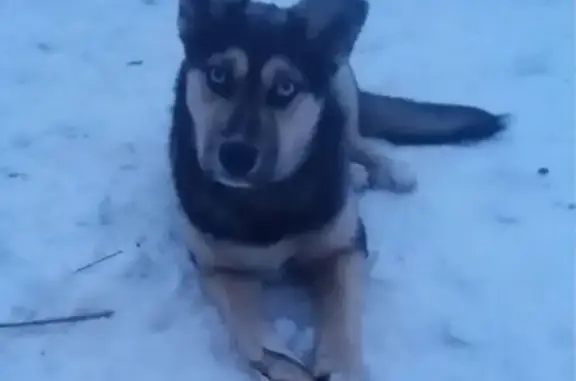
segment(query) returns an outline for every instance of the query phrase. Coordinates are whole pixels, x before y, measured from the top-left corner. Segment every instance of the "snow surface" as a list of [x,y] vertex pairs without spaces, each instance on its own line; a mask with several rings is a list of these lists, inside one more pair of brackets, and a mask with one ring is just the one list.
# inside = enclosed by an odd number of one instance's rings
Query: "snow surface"
[[[568,381],[574,377],[574,196],[574,8],[571,0],[409,0],[395,1],[373,0],[371,14],[353,60],[362,86],[395,95],[472,104],[515,115],[512,130],[500,139],[476,147],[398,149],[392,153],[410,162],[420,178],[419,192],[409,197],[371,191],[361,200],[371,244],[378,259],[372,270],[365,316],[366,364],[373,381]],[[200,295],[189,266],[183,259],[184,249],[171,230],[173,204],[167,170],[165,148],[173,79],[181,54],[175,31],[176,0],[0,0],[0,210],[0,322],[112,309],[117,313],[112,319],[75,324],[21,329],[0,329],[0,381],[245,380],[235,368],[226,338],[214,311]],[[302,352],[309,346],[311,331],[282,318],[277,325],[294,350]],[[121,249],[121,255],[75,275],[74,269]],[[538,175],[540,166],[550,169],[548,175]]]

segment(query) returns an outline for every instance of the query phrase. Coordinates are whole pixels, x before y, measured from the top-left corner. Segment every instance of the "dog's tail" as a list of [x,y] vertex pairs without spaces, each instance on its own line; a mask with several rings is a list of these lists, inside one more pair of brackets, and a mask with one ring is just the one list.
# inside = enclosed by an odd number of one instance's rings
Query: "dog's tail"
[[507,128],[509,115],[495,115],[476,107],[461,105],[424,102],[401,98],[392,97],[360,91],[359,98],[359,126],[360,134],[366,137],[379,138],[384,139],[396,145],[427,145],[460,144],[471,143],[489,139]]

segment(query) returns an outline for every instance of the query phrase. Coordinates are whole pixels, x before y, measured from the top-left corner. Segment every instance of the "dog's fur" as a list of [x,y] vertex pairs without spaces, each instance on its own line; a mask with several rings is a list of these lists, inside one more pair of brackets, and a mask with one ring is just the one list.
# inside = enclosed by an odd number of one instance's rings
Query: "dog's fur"
[[[391,137],[398,142],[417,142],[425,135],[443,136],[432,143],[458,142],[470,137],[480,140],[482,136],[465,132],[483,130],[483,137],[491,136],[498,128],[471,128],[457,123],[435,135],[420,127],[421,133],[412,133],[409,119],[403,131],[401,122],[390,117],[392,129],[376,121],[382,111],[374,108],[375,96],[358,90],[348,59],[367,16],[368,6],[366,0],[335,0],[326,11],[318,12],[316,0],[306,0],[288,9],[246,0],[180,0],[179,29],[186,56],[180,68],[176,82],[170,148],[174,185],[183,213],[187,244],[197,264],[202,285],[215,303],[228,326],[242,356],[258,375],[276,381],[334,380],[362,381],[361,305],[366,246],[364,227],[359,216],[350,174],[350,162],[355,161],[367,167],[373,185],[398,191],[411,187],[399,182],[390,160],[368,148],[363,136]],[[289,262],[307,275],[317,309],[317,330],[314,361],[310,373],[288,357],[275,356],[266,342],[270,329],[260,315],[259,307],[263,278],[280,270]],[[382,96],[386,102],[404,102]],[[454,114],[452,122],[466,114]]]

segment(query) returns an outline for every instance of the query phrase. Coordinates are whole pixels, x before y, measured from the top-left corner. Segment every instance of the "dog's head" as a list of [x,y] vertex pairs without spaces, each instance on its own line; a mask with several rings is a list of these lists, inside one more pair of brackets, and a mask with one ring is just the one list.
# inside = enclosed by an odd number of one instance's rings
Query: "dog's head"
[[186,103],[194,123],[194,143],[198,161],[203,171],[214,180],[229,186],[253,187],[284,179],[294,172],[305,160],[323,109],[324,101],[329,94],[329,81],[341,62],[347,59],[367,16],[368,8],[366,0],[304,0],[290,8],[280,8],[274,5],[243,0],[180,0],[179,19],[179,31],[186,55]]

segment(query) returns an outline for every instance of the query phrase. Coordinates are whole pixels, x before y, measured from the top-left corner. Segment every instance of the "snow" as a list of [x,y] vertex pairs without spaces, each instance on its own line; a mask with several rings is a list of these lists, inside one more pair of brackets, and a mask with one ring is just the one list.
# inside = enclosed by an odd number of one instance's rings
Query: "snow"
[[[479,1],[433,0],[373,1],[371,14],[353,59],[361,84],[369,89],[422,99],[473,104],[515,116],[511,131],[498,140],[471,147],[395,149],[393,153],[411,164],[420,178],[416,195],[397,196],[381,192],[368,192],[360,205],[368,226],[370,247],[377,256],[368,285],[368,302],[365,313],[366,365],[373,381],[568,381],[574,378],[574,204],[574,45],[574,6],[570,0],[501,0]],[[245,380],[237,370],[214,309],[201,297],[180,241],[172,233],[173,202],[167,170],[165,150],[172,82],[181,54],[175,32],[176,2],[163,0],[51,0],[1,0],[0,5],[0,42],[4,52],[0,66],[0,322],[113,309],[114,318],[68,325],[0,330],[0,380],[116,381],[197,380]],[[309,348],[311,331],[284,317],[277,322],[282,336],[297,353]],[[77,268],[122,249],[122,254],[76,274]],[[537,174],[540,166],[550,169],[547,175]]]

